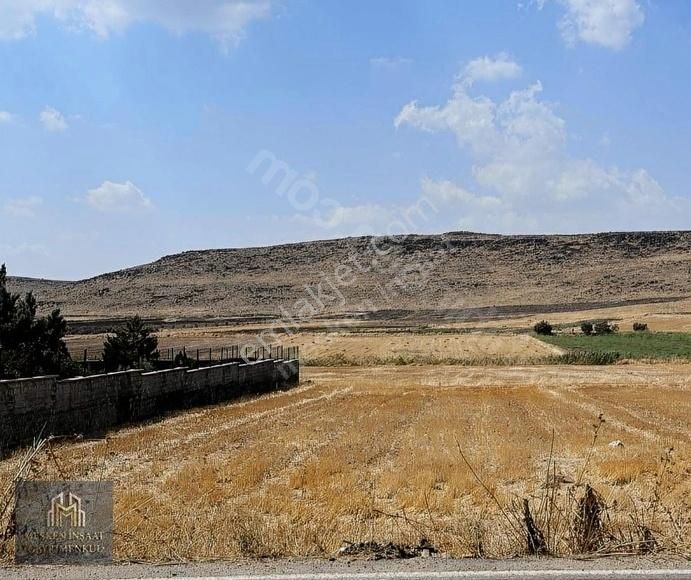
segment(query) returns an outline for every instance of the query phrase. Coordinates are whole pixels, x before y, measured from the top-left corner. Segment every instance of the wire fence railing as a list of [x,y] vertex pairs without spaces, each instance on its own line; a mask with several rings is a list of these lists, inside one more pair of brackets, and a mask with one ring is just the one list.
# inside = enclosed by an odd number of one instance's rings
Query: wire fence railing
[[[251,345],[233,345],[227,346],[200,347],[196,346],[163,347],[158,349],[157,356],[153,358],[160,363],[173,363],[183,361],[210,364],[208,363],[240,362],[273,359],[299,359],[300,350],[298,346],[270,345],[265,346]],[[103,349],[69,349],[73,360],[79,363],[98,363],[103,361]]]

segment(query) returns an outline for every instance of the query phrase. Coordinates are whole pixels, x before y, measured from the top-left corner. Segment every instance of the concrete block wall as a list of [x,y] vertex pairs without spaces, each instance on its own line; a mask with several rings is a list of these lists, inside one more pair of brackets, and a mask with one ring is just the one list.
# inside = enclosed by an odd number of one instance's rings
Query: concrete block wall
[[138,396],[138,405],[135,419],[141,419],[164,413],[177,408],[184,408],[184,402],[186,390],[186,367],[140,374],[141,384]]
[[262,360],[245,364],[230,363],[196,369],[181,368],[152,372],[135,370],[76,378],[59,381],[53,376],[0,381],[0,458],[16,447],[31,443],[35,437],[53,435],[101,435],[114,426],[144,420],[173,410],[226,401],[248,394],[256,394],[289,387],[299,382],[299,361]]
[[129,381],[129,373],[121,373],[105,374],[63,380],[56,383],[56,395],[51,409],[50,432],[56,434],[89,433],[93,435],[103,434],[109,427],[118,423],[119,415],[119,403],[120,397]]
[[261,360],[239,365],[239,383],[243,390],[243,394],[258,393],[263,393],[275,389],[274,382],[274,371],[275,363],[271,360]]
[[293,386],[299,382],[300,371],[299,360],[296,359],[292,360],[285,360],[275,361],[276,363],[274,368],[275,372],[275,381],[289,386]]
[[55,404],[57,388],[57,376],[46,376],[7,381],[0,381],[0,457],[4,447],[22,441],[29,443],[43,432],[48,432],[50,428],[51,410]]

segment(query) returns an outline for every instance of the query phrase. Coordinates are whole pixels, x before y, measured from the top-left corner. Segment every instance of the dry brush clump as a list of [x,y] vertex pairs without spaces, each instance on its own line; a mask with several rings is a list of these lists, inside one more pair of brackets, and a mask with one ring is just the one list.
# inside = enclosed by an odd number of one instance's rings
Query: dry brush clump
[[50,448],[50,439],[37,438],[31,446],[17,455],[17,461],[11,476],[0,484],[0,563],[9,560],[13,554],[13,543],[16,527],[14,516],[15,494],[16,485],[33,478],[37,471],[40,457],[47,453],[54,460],[54,456]]
[[[610,502],[587,482],[588,470],[601,429],[605,422],[604,416],[599,415],[593,427],[592,443],[585,453],[583,465],[575,482],[561,475],[554,460],[554,434],[547,463],[544,482],[540,489],[528,497],[514,498],[508,503],[502,503],[476,472],[465,456],[458,442],[459,454],[477,481],[496,505],[501,516],[498,521],[517,554],[560,556],[583,555],[601,556],[618,555],[639,555],[662,551],[677,556],[691,557],[688,535],[691,530],[691,522],[687,511],[677,503],[666,501],[669,490],[667,481],[672,463],[672,449],[667,449],[662,456],[655,472],[654,484],[648,496],[636,496],[628,494],[625,501],[615,499]],[[624,485],[632,480],[616,481],[616,485]]]

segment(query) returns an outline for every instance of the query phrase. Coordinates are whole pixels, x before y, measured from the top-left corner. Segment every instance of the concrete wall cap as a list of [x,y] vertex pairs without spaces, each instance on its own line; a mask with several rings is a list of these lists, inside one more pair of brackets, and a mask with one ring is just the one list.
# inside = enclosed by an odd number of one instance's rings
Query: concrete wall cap
[[14,379],[6,379],[0,380],[0,384],[4,384],[40,380],[57,379],[59,375],[40,375],[42,376],[29,377],[25,377]]
[[177,368],[170,369],[166,369],[154,371],[146,372],[141,372],[141,376],[149,376],[158,374],[162,374],[175,372],[186,371],[191,370],[187,367],[175,367]]

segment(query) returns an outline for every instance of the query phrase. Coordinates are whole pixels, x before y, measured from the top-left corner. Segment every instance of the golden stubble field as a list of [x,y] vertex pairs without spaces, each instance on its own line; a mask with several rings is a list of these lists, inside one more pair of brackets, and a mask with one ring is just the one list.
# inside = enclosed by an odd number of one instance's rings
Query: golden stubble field
[[[650,532],[658,548],[687,555],[691,547],[691,381],[686,365],[659,364],[604,367],[545,366],[496,368],[439,366],[304,369],[302,384],[293,390],[215,407],[194,410],[150,424],[114,431],[105,440],[52,444],[54,456],[43,454],[33,467],[31,478],[109,479],[115,481],[115,547],[117,559],[153,561],[271,556],[324,556],[334,554],[344,542],[376,541],[415,544],[423,537],[444,552],[457,556],[495,556],[527,553],[526,540],[520,531],[522,499],[526,497],[552,553],[567,554],[575,551],[573,518],[589,483],[606,504],[598,550],[628,552],[652,547]],[[20,454],[0,463],[0,482],[6,483],[15,471]]]
[[[253,350],[271,344],[287,347],[299,346],[301,363],[311,366],[369,366],[405,364],[526,364],[561,354],[562,350],[526,334],[511,334],[501,335],[483,332],[453,332],[423,335],[418,332],[383,331],[359,332],[344,329],[315,331],[303,330],[291,334],[238,332],[231,328],[215,327],[198,329],[164,330],[157,333],[160,348],[164,353],[173,347],[177,353],[184,346],[194,359],[196,349],[200,349],[201,359],[208,359],[208,349],[212,348],[214,357],[220,356],[220,348],[235,345],[247,345]],[[68,337],[67,344],[78,361],[84,348],[94,353],[102,348],[105,334],[75,335]]]

